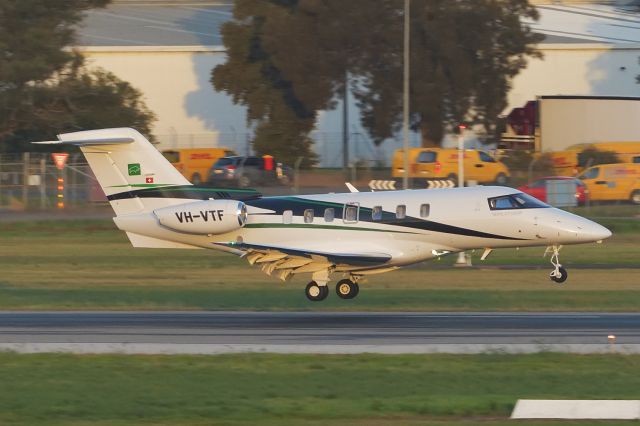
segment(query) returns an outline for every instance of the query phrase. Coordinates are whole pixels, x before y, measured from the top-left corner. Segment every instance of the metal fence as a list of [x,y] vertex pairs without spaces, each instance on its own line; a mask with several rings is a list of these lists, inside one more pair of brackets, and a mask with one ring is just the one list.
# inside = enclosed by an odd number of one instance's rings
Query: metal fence
[[88,203],[97,203],[107,201],[88,165],[81,153],[70,154],[66,166],[60,171],[53,162],[50,154],[40,153],[23,153],[21,154],[6,154],[0,155],[0,209],[7,210],[42,209],[48,209],[57,207],[58,203],[63,203],[64,207],[84,206]]
[[[69,154],[66,166],[61,171],[56,167],[50,153],[0,154],[0,211],[35,209],[56,209],[61,202],[65,208],[84,208],[105,203],[106,198],[82,154],[77,152]],[[345,182],[350,182],[361,190],[378,189],[390,189],[388,182],[395,180],[395,188],[401,189],[403,179],[393,178],[389,167],[378,167],[377,161],[352,161],[347,171],[338,168],[328,169],[294,170],[294,178],[289,186],[258,187],[258,190],[266,195],[281,195],[299,193],[316,193],[346,191]],[[555,174],[549,168],[525,158],[524,161],[509,163],[510,178],[507,185],[516,188],[529,184],[532,188],[544,186],[548,202],[559,207],[567,207],[577,204],[584,204],[588,209],[591,204],[590,196],[581,200],[574,182],[547,182],[539,178]],[[597,209],[607,216],[609,207],[624,206],[625,215],[640,217],[640,205],[634,205],[626,195],[620,199],[606,201]],[[423,179],[411,179],[411,188],[438,188],[444,185],[429,185],[430,181]],[[465,185],[486,184],[491,183],[474,181],[467,177]],[[377,186],[370,186],[371,180],[378,180]],[[341,157],[335,157],[336,162],[341,162]],[[438,179],[438,183],[442,184],[445,179]],[[452,181],[449,186],[454,186],[458,183]],[[369,152],[369,154],[383,155],[381,153]]]

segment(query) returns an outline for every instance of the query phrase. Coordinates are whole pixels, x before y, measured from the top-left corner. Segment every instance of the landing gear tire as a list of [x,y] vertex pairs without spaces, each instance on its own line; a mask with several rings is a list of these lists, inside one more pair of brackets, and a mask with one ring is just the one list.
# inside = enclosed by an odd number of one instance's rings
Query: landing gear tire
[[359,292],[359,288],[358,284],[348,279],[343,279],[336,284],[336,292],[339,297],[343,299],[352,299],[356,297]]
[[305,289],[305,294],[307,298],[311,301],[320,301],[324,300],[328,296],[329,290],[326,285],[322,286],[318,285],[315,281],[310,281],[307,285]]
[[551,272],[550,275],[550,279],[555,282],[558,283],[564,283],[568,277],[568,273],[565,268],[561,267],[558,267],[558,269]]

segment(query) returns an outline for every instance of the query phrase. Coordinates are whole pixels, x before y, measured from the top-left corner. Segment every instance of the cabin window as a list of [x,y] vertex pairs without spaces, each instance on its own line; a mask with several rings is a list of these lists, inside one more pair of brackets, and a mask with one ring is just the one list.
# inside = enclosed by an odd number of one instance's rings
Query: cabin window
[[358,205],[345,205],[343,219],[345,223],[354,223],[358,221]]
[[406,216],[406,205],[398,205],[396,208],[396,218],[399,219],[404,219]]
[[420,216],[423,218],[425,218],[429,216],[430,212],[430,204],[421,204],[420,209]]
[[292,222],[293,214],[292,210],[285,210],[283,213],[283,223],[286,224],[291,224]]
[[545,208],[550,206],[535,198],[527,194],[519,193],[520,194],[507,195],[488,199],[490,210],[497,210],[520,209],[531,208]]
[[307,223],[313,223],[314,217],[314,210],[312,209],[308,209],[304,210],[304,222]]
[[333,221],[335,217],[335,209],[333,208],[326,208],[324,212],[324,221],[327,222],[333,222]]
[[382,206],[374,206],[372,210],[372,220],[374,221],[378,221],[382,220],[383,212]]

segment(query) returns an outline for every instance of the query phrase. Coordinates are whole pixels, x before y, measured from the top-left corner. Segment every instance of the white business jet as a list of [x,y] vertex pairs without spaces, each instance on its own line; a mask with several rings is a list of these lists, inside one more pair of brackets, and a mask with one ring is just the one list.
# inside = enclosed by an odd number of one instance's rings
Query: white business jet
[[310,273],[312,277],[305,290],[307,298],[313,301],[325,300],[329,292],[327,284],[334,273],[343,276],[336,286],[337,295],[345,300],[355,297],[359,291],[358,281],[367,275],[383,273],[447,254],[473,249],[483,249],[483,261],[494,248],[546,246],[554,266],[549,278],[558,283],[566,281],[567,273],[558,260],[561,245],[597,242],[611,236],[611,231],[585,218],[552,207],[515,189],[504,187],[476,187],[430,190],[412,190],[264,197],[254,190],[194,187],[137,131],[125,127],[61,134],[58,141],[40,142],[47,144],[69,144],[79,146],[108,198],[116,216],[114,220],[118,228],[125,231],[133,247],[168,248],[204,248],[220,250],[243,257],[252,265],[259,265],[265,273],[286,280],[297,274]]

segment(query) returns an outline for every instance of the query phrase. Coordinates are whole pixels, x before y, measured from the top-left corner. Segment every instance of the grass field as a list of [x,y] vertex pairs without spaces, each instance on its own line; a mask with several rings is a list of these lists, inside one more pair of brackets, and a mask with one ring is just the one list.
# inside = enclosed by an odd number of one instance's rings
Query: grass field
[[288,355],[176,356],[70,355],[20,355],[0,353],[0,376],[4,379],[0,391],[0,424],[59,424],[88,425],[166,424],[179,425],[214,424],[257,424],[282,425],[312,424],[323,425],[354,424],[359,425],[408,424],[504,424],[517,399],[634,399],[638,397],[640,361],[639,356],[597,355],[582,356],[545,353],[533,355],[414,355],[394,356],[372,355],[342,356]]
[[[341,310],[429,310],[433,311],[490,310],[534,311],[541,310],[636,311],[640,305],[640,231],[636,232],[637,219],[611,219],[620,231],[602,244],[564,247],[561,259],[570,272],[570,279],[564,287],[554,284],[547,278],[551,267],[548,260],[542,258],[543,248],[495,251],[485,262],[479,260],[480,253],[474,253],[474,264],[487,267],[462,270],[448,267],[454,260],[450,257],[371,278],[363,284],[360,297],[346,302],[332,294],[326,302],[308,303],[301,291],[308,277],[301,277],[287,283],[265,276],[260,270],[233,256],[206,250],[164,250],[131,248],[125,236],[109,220],[29,222],[0,223],[0,309],[219,309],[300,310],[318,309]],[[496,265],[531,265],[541,269],[500,270]],[[600,267],[600,269],[580,269],[581,266]]]

